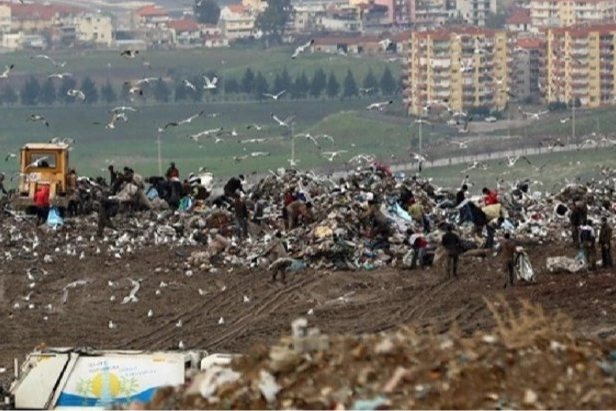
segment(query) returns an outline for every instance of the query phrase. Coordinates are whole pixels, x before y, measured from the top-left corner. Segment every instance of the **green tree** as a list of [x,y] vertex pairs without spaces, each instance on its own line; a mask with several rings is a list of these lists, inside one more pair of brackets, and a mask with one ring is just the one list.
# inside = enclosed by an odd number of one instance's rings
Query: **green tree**
[[0,95],[2,103],[11,106],[17,103],[19,99],[17,94],[14,88],[8,84],[4,86]]
[[198,22],[202,24],[210,24],[214,25],[218,23],[220,16],[221,9],[215,0],[195,0],[195,4],[193,7],[194,13],[197,18]]
[[157,102],[161,102],[165,103],[169,102],[171,91],[166,83],[163,79],[159,79],[154,85],[153,90],[153,95]]
[[239,82],[234,78],[230,78],[225,80],[224,85],[224,89],[226,94],[236,94],[240,92],[241,88]]
[[362,84],[364,89],[369,90],[370,93],[378,93],[379,87],[379,83],[374,74],[372,70],[371,68],[365,77]]
[[310,83],[305,73],[306,72],[302,72],[296,79],[293,85],[291,93],[291,97],[299,99],[306,98],[310,89]]
[[358,88],[353,74],[350,69],[349,69],[343,82],[343,90],[342,94],[344,98],[349,98],[354,97],[358,95]]
[[254,85],[254,89],[257,100],[261,100],[264,99],[263,93],[268,93],[269,91],[269,85],[266,78],[263,75],[259,70],[255,78]]
[[109,104],[114,102],[117,100],[117,96],[113,86],[111,83],[109,79],[107,79],[107,81],[101,88],[100,92],[101,98],[104,102]]
[[190,82],[195,86],[195,90],[190,88],[186,90],[188,95],[193,101],[198,102],[202,101],[204,94],[204,89],[203,87],[205,83],[204,79],[201,75],[197,75],[190,79]]
[[88,76],[87,76],[82,79],[80,90],[84,93],[86,98],[85,101],[88,104],[95,104],[99,99],[99,94],[94,81]]
[[38,104],[38,100],[40,93],[41,87],[37,79],[33,76],[30,76],[25,82],[21,90],[20,95],[21,103],[24,105],[33,106]]
[[314,97],[318,98],[323,92],[326,88],[327,84],[327,76],[323,69],[320,68],[315,72],[311,81],[310,88],[310,94]]
[[340,85],[333,71],[329,74],[326,91],[329,98],[334,98],[340,95]]
[[68,90],[76,88],[76,81],[71,77],[66,77],[62,79],[62,82],[58,90],[58,100],[66,104],[71,103],[75,101],[75,97],[67,95]]
[[38,99],[41,103],[47,105],[51,105],[55,102],[57,97],[55,84],[52,79],[48,78],[41,86],[40,93]]
[[268,42],[281,43],[284,36],[286,25],[290,18],[293,11],[293,8],[290,0],[268,0],[268,6],[256,19],[256,28],[261,31]]
[[274,81],[274,87],[273,89],[278,92],[282,91],[283,90],[290,90],[292,86],[292,82],[290,76],[286,67],[285,67],[280,75],[277,74]]
[[174,95],[174,101],[177,102],[186,100],[188,97],[188,91],[192,91],[193,90],[187,88],[182,82],[178,83],[177,83],[175,88]]
[[241,90],[242,92],[247,94],[251,94],[254,92],[255,84],[255,76],[253,72],[250,68],[247,68],[244,74],[241,85]]
[[386,67],[381,78],[380,83],[381,93],[382,91],[383,95],[389,96],[394,94],[397,88],[397,83],[392,74],[389,68],[390,67]]

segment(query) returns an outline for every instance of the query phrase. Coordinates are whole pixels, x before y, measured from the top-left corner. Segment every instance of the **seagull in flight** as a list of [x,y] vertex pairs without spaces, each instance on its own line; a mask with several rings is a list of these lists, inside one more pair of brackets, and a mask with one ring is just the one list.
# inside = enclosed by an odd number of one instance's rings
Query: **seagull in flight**
[[542,140],[543,141],[539,144],[542,146],[547,146],[549,151],[551,151],[556,147],[565,147],[565,145],[560,139],[549,138]]
[[202,137],[206,137],[212,134],[218,133],[222,131],[224,129],[221,127],[215,129],[205,130],[201,132],[195,134],[189,135],[189,138],[195,141],[197,141]]
[[470,166],[463,170],[462,169],[461,173],[465,173],[468,171],[479,168],[485,171],[488,169],[488,165],[486,164],[479,163],[478,161],[473,161],[473,163],[469,165]]
[[388,105],[393,104],[393,100],[388,101],[373,103],[367,106],[366,109],[367,110],[378,110],[382,111]]
[[130,278],[128,278],[128,279],[133,287],[130,292],[129,295],[124,298],[121,304],[126,304],[130,302],[134,302],[132,303],[138,302],[138,297],[137,299],[136,294],[139,290],[141,285],[141,280],[136,281]]
[[204,81],[204,85],[203,88],[207,90],[212,90],[217,88],[218,79],[219,78],[215,76],[211,79],[204,75],[203,77]]
[[256,157],[269,156],[272,154],[269,152],[264,152],[258,151],[256,152],[251,152],[250,155],[252,157]]
[[185,79],[182,82],[182,84],[186,87],[191,89],[196,92],[196,88],[189,80]]
[[322,156],[328,159],[329,162],[333,162],[334,158],[341,154],[349,152],[346,150],[338,150],[340,151],[326,152],[321,153]]
[[57,78],[62,80],[62,79],[70,77],[74,77],[72,73],[64,72],[66,73],[55,73],[48,76],[48,78]]
[[510,157],[512,156],[507,155],[507,162],[508,162],[507,166],[509,167],[513,167],[517,163],[519,159],[523,159],[524,160],[530,165],[531,165],[531,163],[526,156],[521,156],[519,155],[515,157]]
[[[119,120],[120,119],[127,123],[128,119],[128,118],[124,112],[113,112],[110,121],[105,126],[106,129],[115,129],[115,125],[118,119]],[[97,122],[93,124],[97,125],[102,123]]]
[[463,141],[452,141],[448,143],[451,145],[456,145],[461,149],[467,149],[468,147],[468,143]]
[[518,110],[528,118],[532,118],[534,120],[539,120],[541,116],[543,116],[549,113],[549,110],[546,110],[535,113],[523,111],[521,107],[518,107]]
[[74,97],[82,101],[85,101],[86,97],[84,93],[80,90],[76,89],[69,89],[66,94],[69,96]]
[[291,57],[291,59],[295,59],[308,48],[313,44],[314,44],[314,39],[311,39],[310,41],[302,45],[297,47]]
[[9,160],[9,159],[13,158],[17,158],[17,155],[14,153],[8,153],[5,158],[5,161],[8,162]]
[[110,110],[110,112],[114,113],[130,111],[135,112],[139,111],[138,110],[132,107],[128,106],[119,106]]
[[132,59],[136,58],[139,53],[139,50],[133,50],[127,49],[129,50],[125,50],[120,53],[121,56],[128,59]]
[[263,96],[269,97],[276,101],[287,91],[285,90],[283,90],[277,94],[274,95],[269,93],[263,93]]
[[278,118],[277,116],[272,113],[271,114],[272,119],[276,122],[281,126],[289,128],[290,127],[293,120],[295,119],[296,115],[295,113],[292,115],[288,117],[283,121]]
[[44,122],[44,123],[48,128],[50,124],[47,119],[44,117],[40,115],[36,114],[31,114],[29,118],[26,120],[29,122]]
[[0,79],[4,79],[9,77],[9,75],[10,71],[14,68],[14,64],[9,64],[11,65],[7,65],[2,73],[0,73]]
[[205,113],[205,111],[203,109],[202,111],[187,118],[178,122],[177,125],[189,124],[195,119],[204,115]]
[[250,129],[249,130],[254,128],[256,131],[260,131],[264,128],[263,127],[256,124],[251,124],[253,125],[249,125],[248,124],[247,129]]
[[373,91],[374,89],[374,87],[371,87],[367,88],[359,88],[359,92],[365,94],[367,94]]
[[66,63],[66,62],[59,63],[49,56],[44,54],[37,54],[39,55],[32,56],[31,59],[37,58],[42,59],[48,60],[49,61],[56,67],[62,68],[65,67]]

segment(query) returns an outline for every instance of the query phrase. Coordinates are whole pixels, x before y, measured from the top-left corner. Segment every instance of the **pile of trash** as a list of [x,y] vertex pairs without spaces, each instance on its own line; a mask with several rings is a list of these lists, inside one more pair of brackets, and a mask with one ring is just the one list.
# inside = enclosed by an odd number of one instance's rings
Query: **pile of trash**
[[[472,221],[461,222],[461,207],[455,205],[456,192],[438,187],[429,180],[414,176],[409,178],[401,174],[392,175],[385,169],[372,165],[361,168],[338,180],[311,172],[279,170],[256,182],[246,189],[245,199],[250,211],[248,226],[249,238],[239,238],[233,210],[219,204],[220,197],[212,197],[206,201],[191,201],[189,208],[159,210],[151,209],[135,213],[119,214],[111,219],[118,230],[107,229],[99,242],[96,237],[97,214],[75,217],[48,225],[45,238],[54,244],[54,251],[82,258],[92,252],[118,258],[147,246],[196,247],[201,248],[186,257],[185,269],[211,270],[221,267],[268,268],[276,258],[284,257],[300,262],[292,266],[334,270],[370,270],[386,266],[410,268],[418,263],[411,242],[418,237],[426,238],[431,263],[438,263],[440,239],[447,225],[453,224],[463,240],[465,251],[497,248],[497,244],[488,247],[488,231],[485,226],[479,231]],[[516,240],[530,244],[557,243],[570,240],[571,234],[567,227],[571,204],[587,200],[588,216],[597,219],[603,215],[613,219],[611,211],[612,195],[610,191],[579,184],[568,185],[554,198],[529,189],[529,182],[518,182],[508,191],[499,186],[500,203],[482,208],[489,222],[501,218],[495,228],[497,238],[501,232],[510,232]],[[41,237],[25,216],[6,210],[10,215],[0,240],[20,254],[33,252]],[[295,196],[311,206],[311,218],[301,218],[296,227],[284,227],[283,194],[291,191]],[[409,205],[409,198],[421,206],[421,218],[413,217]],[[463,255],[486,257],[486,252],[468,252]],[[383,222],[387,230],[375,230],[375,221]],[[577,271],[577,265],[566,263],[565,271]],[[480,205],[481,196],[467,199]]]
[[183,387],[159,389],[149,404],[132,403],[126,409],[330,409],[334,410],[425,409],[608,409],[616,406],[616,342],[585,340],[573,338],[569,323],[565,318],[546,317],[540,308],[524,303],[518,315],[501,301],[489,306],[495,316],[495,325],[491,333],[477,333],[471,337],[462,337],[455,329],[444,335],[402,329],[395,333],[360,336],[324,336],[302,317],[292,323],[292,334],[273,347],[259,347],[228,365],[211,367],[200,374],[192,375]]

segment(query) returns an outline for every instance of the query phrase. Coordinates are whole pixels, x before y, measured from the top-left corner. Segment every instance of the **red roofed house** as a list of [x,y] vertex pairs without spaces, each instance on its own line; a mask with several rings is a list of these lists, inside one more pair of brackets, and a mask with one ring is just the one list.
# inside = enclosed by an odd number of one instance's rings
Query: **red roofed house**
[[171,20],[167,22],[167,27],[171,30],[173,43],[177,46],[196,46],[201,44],[201,30],[197,21],[191,18],[185,18],[177,20]]
[[507,30],[514,32],[528,32],[531,28],[531,20],[530,9],[516,8],[506,20],[506,26]]
[[65,18],[69,18],[85,11],[85,9],[71,6],[51,5],[47,5],[31,3],[7,3],[11,8],[11,31],[17,32],[22,31],[26,33],[40,32],[51,28],[54,24],[59,23]]
[[138,25],[151,27],[156,26],[167,23],[170,19],[168,13],[162,8],[156,5],[148,5],[138,9],[134,12],[134,16]]

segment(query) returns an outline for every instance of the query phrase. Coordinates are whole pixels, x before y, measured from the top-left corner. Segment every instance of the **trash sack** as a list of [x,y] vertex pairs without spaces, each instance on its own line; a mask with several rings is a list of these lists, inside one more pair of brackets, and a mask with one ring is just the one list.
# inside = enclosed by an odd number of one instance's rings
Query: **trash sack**
[[396,201],[390,210],[398,217],[408,222],[412,222],[413,220],[412,218],[407,211],[402,208]]
[[566,272],[571,273],[576,273],[584,268],[585,264],[584,260],[576,258],[574,259],[567,257],[561,256],[556,257],[548,257],[546,261],[546,266],[548,270],[552,273]]
[[501,213],[502,206],[499,202],[499,204],[494,204],[487,206],[483,207],[482,210],[486,215],[489,221],[494,219],[500,217]]
[[559,216],[562,217],[564,217],[569,210],[567,206],[562,203],[558,203],[555,207],[554,209],[554,213]]
[[535,274],[529,259],[527,255],[524,251],[517,251],[515,262],[515,266],[516,278],[527,282],[535,282]]
[[60,215],[59,210],[55,207],[51,207],[48,213],[47,221],[46,222],[48,226],[54,228],[58,226],[62,226],[64,223],[64,221]]
[[153,186],[152,186],[147,190],[146,195],[149,200],[153,200],[157,198],[159,198],[159,194],[155,187]]
[[179,207],[178,207],[180,211],[185,211],[189,210],[192,206],[192,200],[189,196],[182,198],[180,201]]

